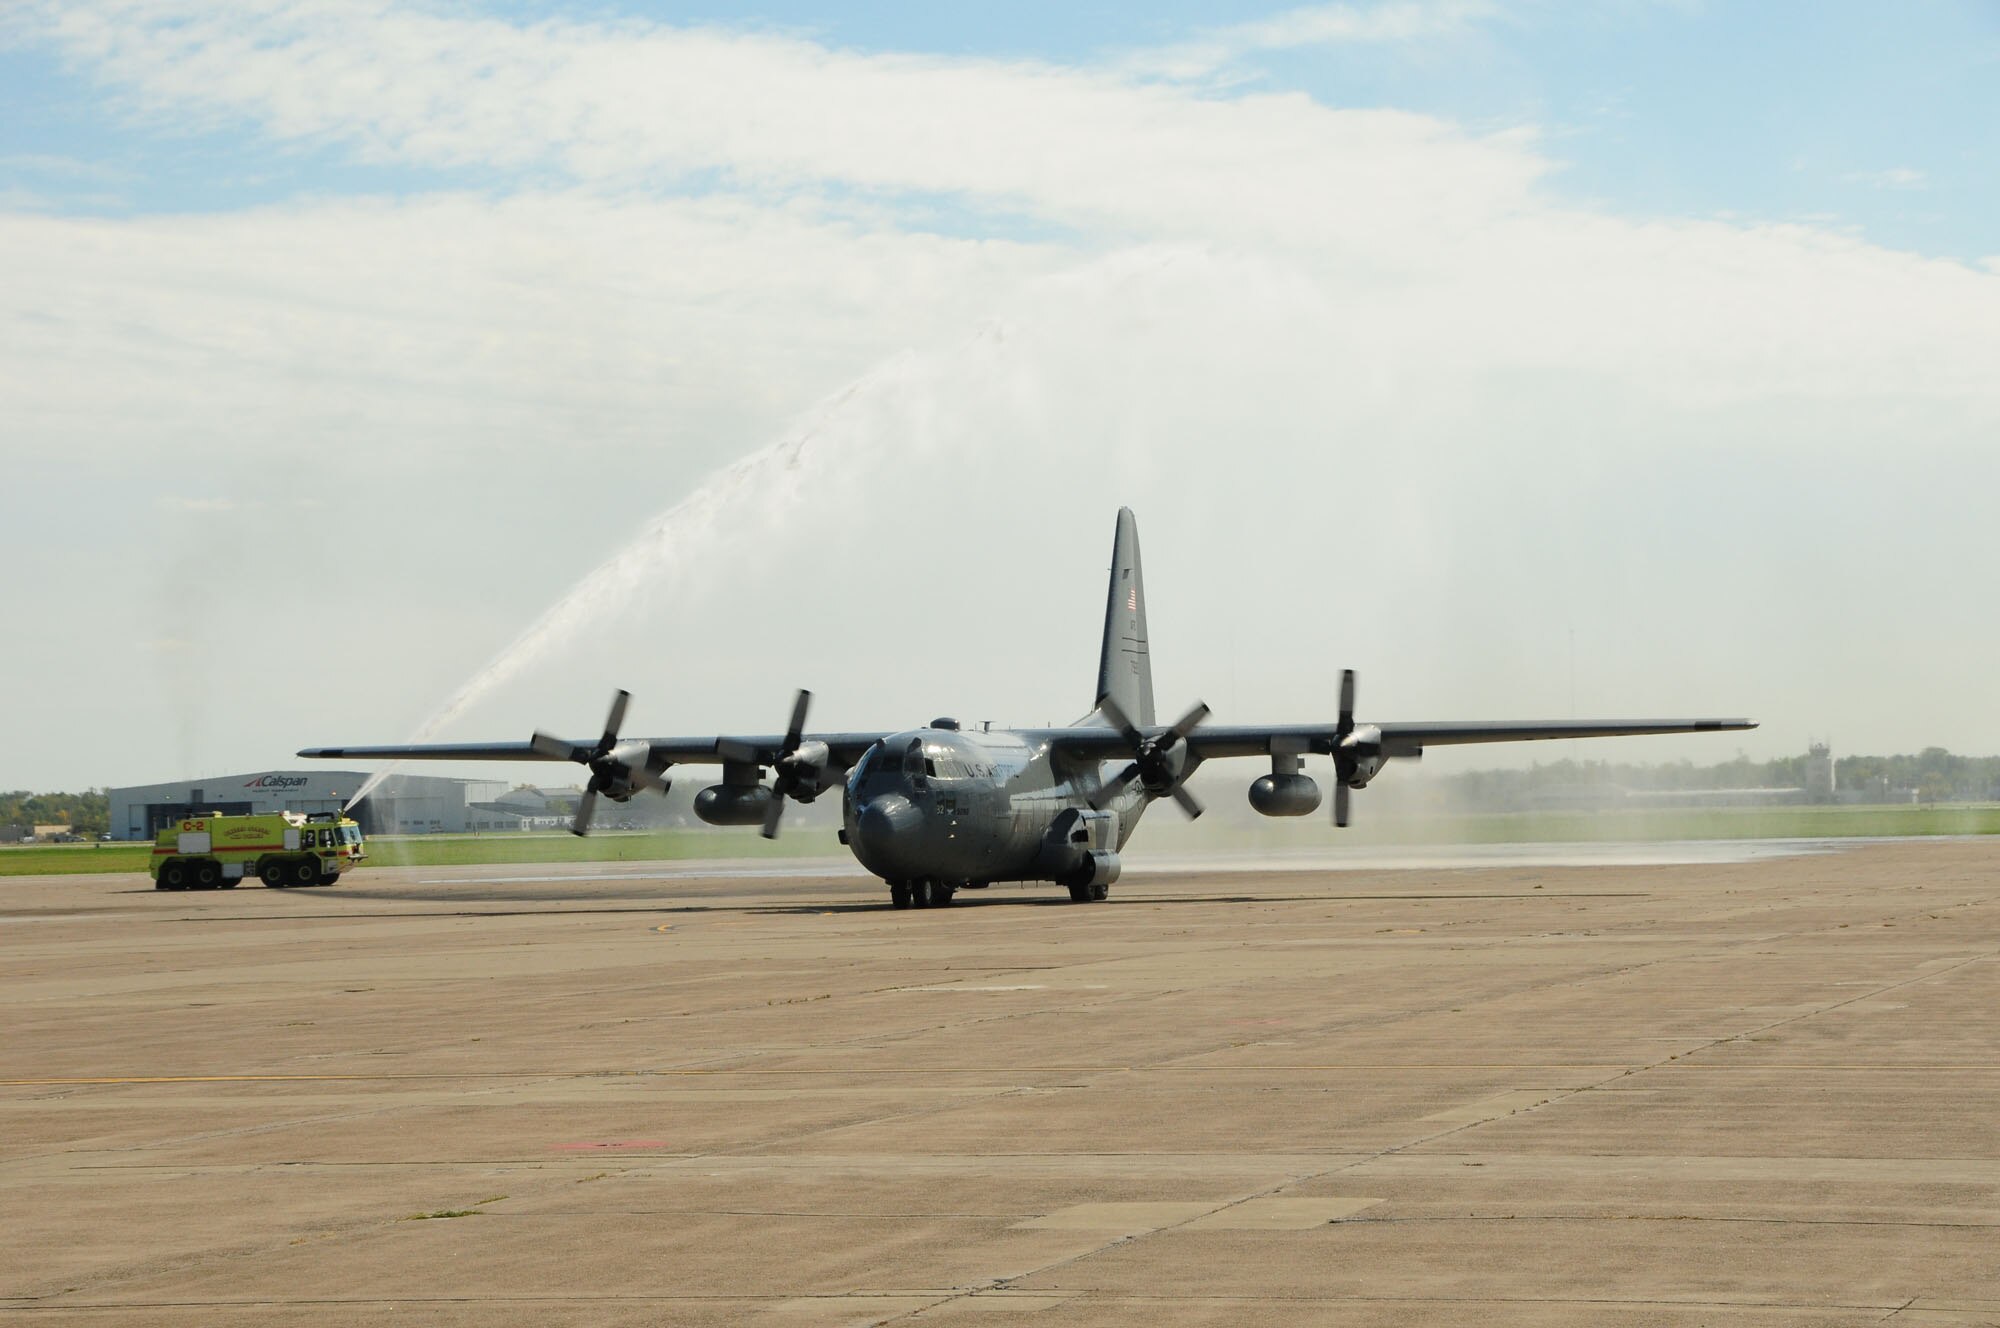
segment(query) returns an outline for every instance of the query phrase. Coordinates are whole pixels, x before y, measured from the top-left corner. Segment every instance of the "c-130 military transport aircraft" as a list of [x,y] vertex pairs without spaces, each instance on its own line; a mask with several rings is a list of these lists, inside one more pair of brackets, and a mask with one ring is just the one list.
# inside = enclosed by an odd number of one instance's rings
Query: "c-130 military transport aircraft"
[[1102,901],[1121,873],[1120,853],[1150,803],[1170,797],[1192,818],[1203,810],[1185,782],[1203,761],[1231,757],[1267,757],[1271,768],[1248,787],[1249,802],[1266,816],[1307,816],[1321,805],[1320,786],[1300,769],[1307,754],[1333,758],[1333,821],[1348,824],[1350,791],[1366,787],[1389,759],[1418,757],[1430,745],[1738,730],[1756,727],[1746,719],[1495,722],[1355,722],[1355,673],[1342,672],[1338,715],[1333,723],[1266,726],[1207,725],[1208,707],[1199,702],[1170,727],[1156,724],[1137,524],[1129,508],[1118,513],[1094,710],[1070,727],[967,732],[952,718],[902,732],[805,733],[810,692],[800,690],[784,735],[620,739],[628,692],[617,692],[602,737],[581,743],[536,732],[528,742],[312,748],[298,753],[306,758],[576,761],[592,771],[571,829],[585,835],[599,794],[622,803],[646,788],[665,790],[675,765],[720,765],[723,780],[696,795],[696,814],[712,825],[761,825],[765,838],[776,837],[787,798],[805,803],[841,787],[845,822],[839,836],[866,869],[886,881],[895,908],[946,906],[957,890],[1013,880],[1047,880],[1065,886],[1075,902]]

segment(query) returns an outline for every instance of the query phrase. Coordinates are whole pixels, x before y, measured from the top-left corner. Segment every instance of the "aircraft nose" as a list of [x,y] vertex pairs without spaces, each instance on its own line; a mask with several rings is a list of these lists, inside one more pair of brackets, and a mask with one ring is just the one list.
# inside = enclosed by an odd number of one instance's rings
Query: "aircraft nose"
[[862,808],[856,821],[857,847],[866,863],[879,864],[891,871],[903,870],[903,861],[916,846],[923,824],[922,812],[901,794],[885,794],[869,800]]

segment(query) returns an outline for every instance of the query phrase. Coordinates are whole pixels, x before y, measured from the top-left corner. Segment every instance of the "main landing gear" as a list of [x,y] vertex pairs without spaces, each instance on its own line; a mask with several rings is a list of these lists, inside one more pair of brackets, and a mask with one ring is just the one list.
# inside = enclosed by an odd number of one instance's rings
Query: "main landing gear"
[[[985,884],[953,883],[940,880],[919,878],[908,880],[893,880],[888,883],[893,907],[897,909],[948,907],[957,890],[963,888],[985,888]],[[1073,885],[1068,887],[1071,901],[1077,903],[1102,902],[1108,899],[1109,883]]]
[[949,906],[958,887],[942,880],[920,878],[907,881],[893,881],[889,882],[892,905],[897,909],[920,908],[939,908]]

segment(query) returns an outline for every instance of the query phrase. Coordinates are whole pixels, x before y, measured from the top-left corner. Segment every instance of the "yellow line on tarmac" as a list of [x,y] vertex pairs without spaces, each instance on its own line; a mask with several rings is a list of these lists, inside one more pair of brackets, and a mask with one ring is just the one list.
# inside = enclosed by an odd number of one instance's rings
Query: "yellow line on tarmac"
[[300,1082],[369,1080],[393,1077],[429,1078],[457,1076],[295,1075],[215,1075],[211,1076],[145,1076],[0,1079],[0,1086],[34,1086],[241,1082]]
[[[561,1078],[777,1076],[956,1075],[989,1073],[996,1067],[846,1067],[697,1067],[632,1070],[583,1069],[566,1071],[501,1071],[382,1074],[272,1074],[49,1077],[0,1079],[0,1087],[248,1082],[339,1082]],[[1601,1065],[1497,1063],[1483,1066],[1463,1061],[1412,1066],[1408,1064],[1368,1064],[1196,1066],[1074,1065],[1005,1067],[1009,1074],[1142,1073],[1250,1073],[1278,1071],[1427,1068],[1541,1070],[1597,1070],[1626,1068],[1622,1065]]]
[[[1008,1075],[1055,1074],[1254,1074],[1263,1073],[1442,1069],[1529,1072],[1595,1072],[1627,1069],[1627,1065],[1507,1062],[1386,1063],[1354,1062],[1321,1064],[987,1066],[768,1068],[737,1067],[546,1071],[541,1070],[383,1074],[325,1074],[57,1077],[0,1079],[0,1087],[228,1083],[463,1081],[467,1080],[712,1077],[745,1076],[937,1076],[987,1074],[1001,1068]],[[2000,1066],[1984,1063],[1940,1063],[1916,1065],[1889,1063],[1841,1063],[1785,1067],[1678,1064],[1653,1068],[1708,1074],[1722,1072],[1742,1074],[1780,1069],[1808,1072],[1897,1072],[2000,1073]]]

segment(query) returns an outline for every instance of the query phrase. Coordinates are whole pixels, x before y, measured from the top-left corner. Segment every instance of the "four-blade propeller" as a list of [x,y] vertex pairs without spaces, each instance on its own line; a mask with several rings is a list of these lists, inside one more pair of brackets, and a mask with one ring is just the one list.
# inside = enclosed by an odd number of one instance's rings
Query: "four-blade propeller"
[[1101,810],[1115,800],[1133,780],[1139,780],[1153,796],[1171,796],[1191,820],[1200,816],[1205,808],[1184,785],[1189,772],[1186,738],[1210,715],[1209,707],[1199,701],[1170,728],[1157,736],[1147,737],[1116,702],[1107,696],[1100,705],[1104,714],[1125,738],[1133,751],[1133,763],[1104,784],[1090,801],[1094,809]]
[[[761,833],[765,839],[777,838],[786,800],[811,802],[826,788],[830,755],[826,742],[802,740],[812,695],[809,690],[799,689],[779,754],[771,763],[774,773],[771,798],[765,809]],[[762,764],[762,753],[753,746],[725,739],[717,743],[717,753],[730,761],[752,766]]]
[[1338,720],[1331,746],[1335,767],[1335,782],[1333,802],[1333,819],[1336,826],[1345,827],[1349,825],[1351,789],[1363,786],[1380,765],[1382,748],[1380,730],[1372,726],[1357,727],[1354,718],[1356,675],[1353,669],[1343,669],[1341,678]]
[[572,820],[571,831],[577,836],[587,835],[598,795],[603,794],[623,802],[639,789],[661,786],[664,763],[654,764],[649,743],[639,740],[621,743],[618,735],[631,694],[621,688],[614,696],[602,736],[595,745],[585,749],[537,730],[531,738],[531,747],[542,755],[556,759],[574,760],[587,766],[592,772]]

